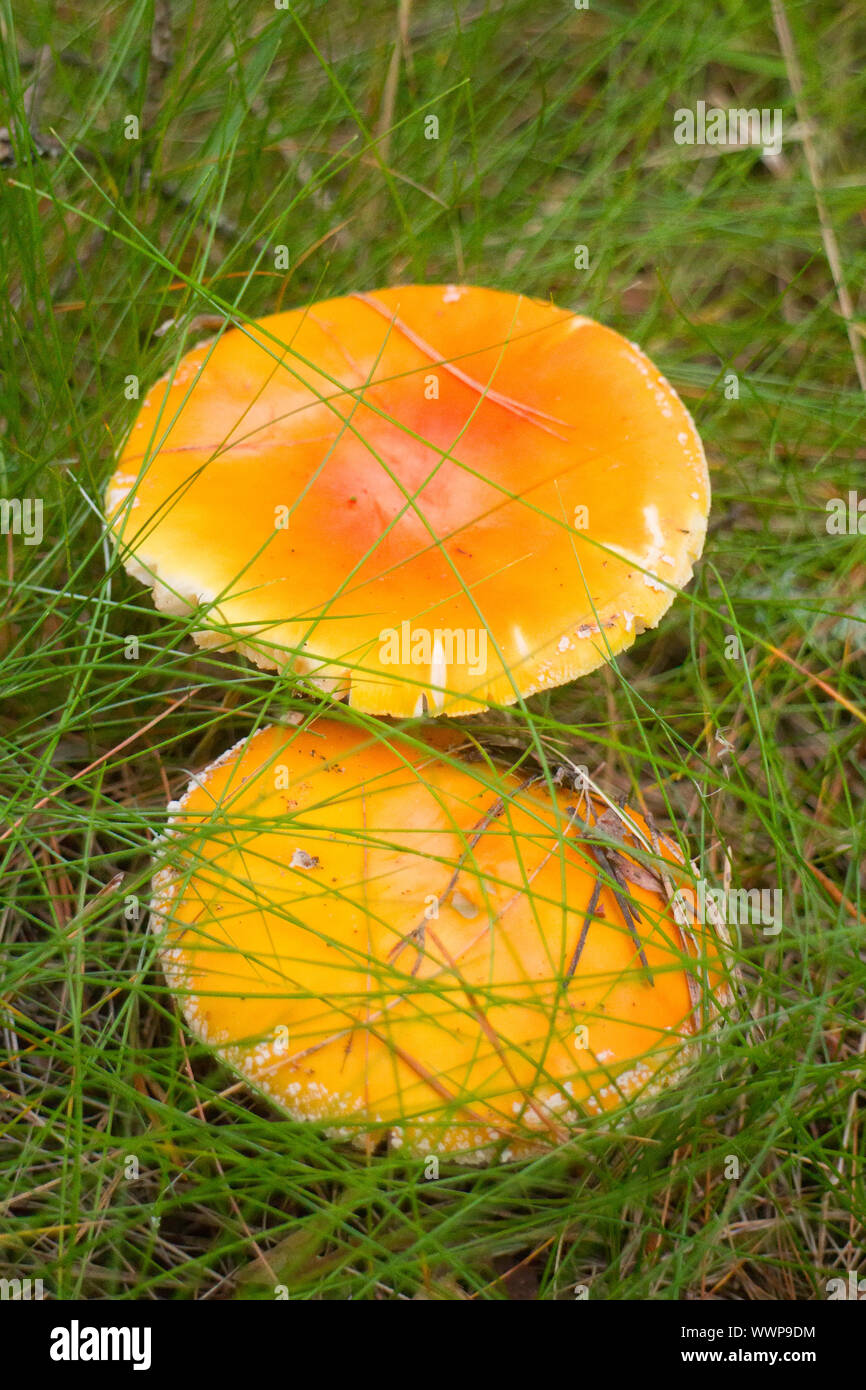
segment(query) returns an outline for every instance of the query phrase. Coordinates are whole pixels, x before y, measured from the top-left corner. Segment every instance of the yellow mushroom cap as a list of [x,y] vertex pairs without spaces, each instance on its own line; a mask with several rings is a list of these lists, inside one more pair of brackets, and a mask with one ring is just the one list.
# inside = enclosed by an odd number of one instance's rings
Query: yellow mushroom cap
[[534,299],[483,288],[415,284],[340,298],[271,316],[196,348],[150,391],[126,442],[106,494],[106,510],[128,569],[151,587],[163,610],[201,609],[197,640],[204,645],[235,645],[259,665],[309,676],[365,711],[383,714],[468,713],[545,690],[589,671],[659,622],[701,553],[711,497],[700,437],[676,393],[643,353],[619,334],[591,320]]
[[195,1034],[292,1118],[319,1121],[331,1132],[367,1146],[385,1139],[410,1155],[449,1154],[464,1161],[517,1158],[562,1141],[586,1118],[654,1094],[681,1074],[699,1034],[730,1001],[722,948],[711,929],[680,926],[668,892],[683,873],[679,854],[632,811],[614,812],[592,794],[557,792],[466,759],[449,734],[439,730],[436,749],[322,719],[307,729],[268,727],[233,749],[197,777],[172,811],[162,859],[154,881],[153,918],[166,975]]

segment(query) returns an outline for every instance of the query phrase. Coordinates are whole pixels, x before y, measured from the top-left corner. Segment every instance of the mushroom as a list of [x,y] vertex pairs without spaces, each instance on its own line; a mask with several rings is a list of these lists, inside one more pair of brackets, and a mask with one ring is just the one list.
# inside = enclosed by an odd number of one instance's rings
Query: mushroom
[[305,729],[269,726],[221,756],[174,803],[154,882],[152,921],[167,978],[192,1031],[253,1087],[296,1121],[318,1121],[328,1132],[369,1148],[386,1140],[409,1155],[446,1154],[468,1163],[521,1158],[567,1139],[581,1121],[643,1101],[680,1077],[704,1033],[731,1003],[723,944],[711,928],[681,926],[670,894],[685,872],[681,856],[634,811],[614,811],[592,793],[550,792],[544,778],[525,779],[466,761],[455,733],[430,725],[430,744],[373,734],[334,719],[320,719]]
[[400,715],[477,712],[489,704],[507,704],[580,676],[631,644],[639,630],[657,625],[702,552],[710,495],[705,457],[693,422],[674,390],[640,350],[608,327],[545,302],[484,288],[415,284],[333,299],[233,328],[194,349],[150,391],[125,443],[106,494],[106,512],[128,571],[150,586],[160,610],[197,613],[198,644],[238,648],[260,666],[310,678],[365,712]]

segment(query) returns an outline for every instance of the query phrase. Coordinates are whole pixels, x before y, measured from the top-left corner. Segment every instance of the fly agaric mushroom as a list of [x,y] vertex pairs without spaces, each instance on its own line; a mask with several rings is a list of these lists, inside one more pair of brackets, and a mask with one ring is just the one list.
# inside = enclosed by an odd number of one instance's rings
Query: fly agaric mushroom
[[386,1139],[409,1154],[441,1153],[466,1162],[518,1158],[565,1139],[577,1121],[649,1097],[678,1077],[698,1046],[698,1035],[731,1001],[719,939],[707,928],[683,926],[668,894],[684,870],[679,854],[632,811],[614,812],[590,792],[550,794],[542,777],[530,782],[464,762],[454,735],[436,729],[438,748],[372,734],[323,718],[305,730],[267,727],[216,760],[171,807],[170,827],[154,882],[153,919],[166,975],[193,1032],[259,1091],[296,1120],[319,1120],[329,1132],[369,1146]]
[[700,437],[678,396],[643,353],[613,330],[545,302],[484,288],[415,285],[347,296],[265,318],[198,346],[151,390],[127,439],[106,494],[106,510],[128,571],[152,587],[157,607],[172,612],[198,611],[198,644],[237,647],[260,666],[307,676],[360,709],[377,714],[470,713],[554,687],[594,668],[660,621],[702,550],[711,495]]

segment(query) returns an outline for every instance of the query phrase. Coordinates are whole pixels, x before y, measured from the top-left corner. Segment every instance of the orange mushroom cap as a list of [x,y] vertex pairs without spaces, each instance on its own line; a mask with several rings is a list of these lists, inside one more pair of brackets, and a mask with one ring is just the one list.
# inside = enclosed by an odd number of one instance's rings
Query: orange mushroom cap
[[550,793],[541,778],[525,785],[516,776],[465,762],[453,740],[438,735],[439,750],[323,719],[304,730],[268,727],[219,758],[173,806],[163,860],[154,880],[153,918],[166,974],[193,1032],[295,1120],[313,1120],[361,1145],[387,1139],[410,1154],[448,1153],[466,1161],[521,1157],[566,1139],[579,1121],[651,1095],[680,1075],[701,1031],[730,1001],[719,940],[709,928],[680,926],[667,889],[683,874],[682,858],[633,811],[614,812],[591,793]]
[[641,351],[609,328],[546,303],[482,287],[403,286],[324,301],[233,329],[193,350],[151,390],[127,439],[106,495],[106,511],[129,571],[152,586],[157,606],[174,612],[201,607],[200,645],[235,645],[259,665],[310,676],[360,709],[381,714],[468,713],[540,692],[589,671],[658,622],[701,554],[711,493],[700,437],[676,393]]

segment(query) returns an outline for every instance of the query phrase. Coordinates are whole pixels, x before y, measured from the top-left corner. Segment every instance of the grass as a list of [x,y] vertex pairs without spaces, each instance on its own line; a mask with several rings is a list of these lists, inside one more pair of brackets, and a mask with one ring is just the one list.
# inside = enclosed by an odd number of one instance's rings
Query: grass
[[[863,811],[866,540],[827,534],[825,503],[863,485],[863,333],[866,19],[855,4],[619,3],[402,4],[300,3],[285,11],[228,4],[18,5],[2,0],[3,123],[14,131],[0,199],[3,496],[44,498],[43,541],[7,536],[0,602],[0,761],[4,1066],[0,1094],[2,1274],[40,1276],[56,1298],[272,1298],[274,1278],[297,1298],[571,1299],[582,1285],[596,1298],[820,1299],[827,1280],[862,1261],[864,1105]],[[604,320],[650,352],[693,411],[711,461],[714,501],[704,562],[661,625],[610,666],[520,707],[469,720],[475,736],[500,757],[567,756],[670,828],[678,822],[706,878],[783,892],[783,930],[774,938],[746,926],[737,945],[744,1007],[682,1087],[620,1124],[589,1120],[573,1142],[529,1163],[469,1171],[444,1164],[437,1182],[397,1155],[369,1157],[274,1115],[184,1031],[166,989],[144,921],[154,837],[189,773],[280,712],[310,713],[315,698],[230,656],[193,650],[188,621],[155,614],[146,591],[124,574],[100,525],[101,492],[137,408],[129,378],[148,385],[201,336],[200,315],[256,315],[323,297],[405,280],[460,280],[527,292]],[[783,110],[786,136],[782,157],[673,143],[674,109],[697,102]],[[277,245],[289,247],[289,270],[273,269]],[[578,244],[589,248],[589,270],[574,268]]]

